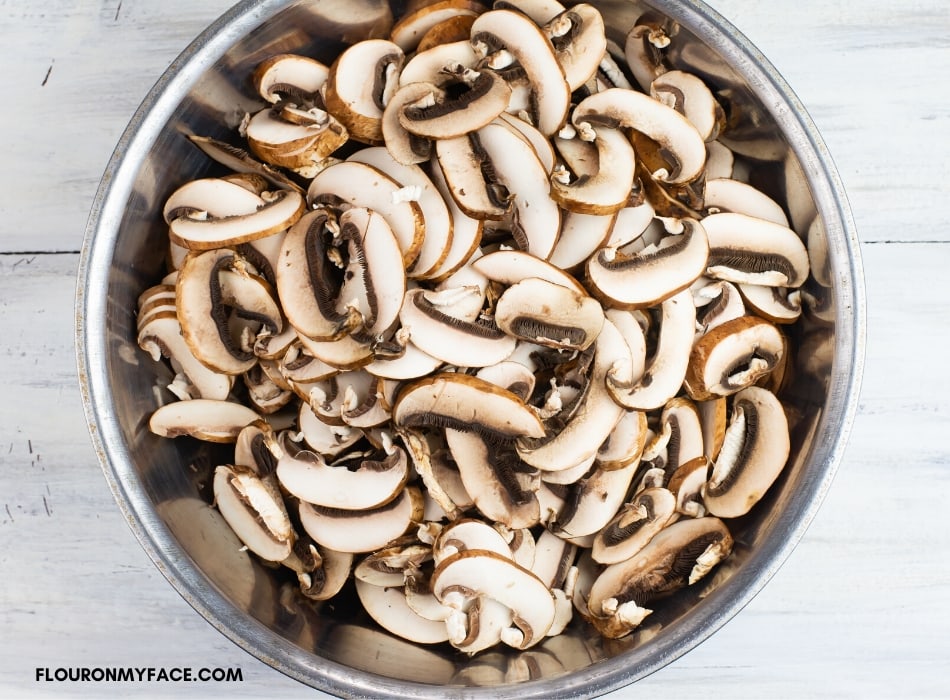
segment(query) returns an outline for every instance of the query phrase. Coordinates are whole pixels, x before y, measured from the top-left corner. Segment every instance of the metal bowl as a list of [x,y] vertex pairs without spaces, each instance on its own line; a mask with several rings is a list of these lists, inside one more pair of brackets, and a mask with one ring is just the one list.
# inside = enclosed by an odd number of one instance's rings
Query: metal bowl
[[[796,342],[810,348],[797,354],[796,379],[783,397],[794,418],[792,457],[781,478],[751,514],[732,524],[737,547],[711,579],[668,600],[637,633],[621,640],[603,640],[579,619],[562,635],[524,653],[508,649],[469,658],[441,649],[420,648],[379,631],[345,600],[318,610],[299,601],[289,586],[247,555],[217,512],[206,505],[215,453],[204,444],[159,439],[149,432],[146,421],[159,402],[154,389],[167,370],[144,355],[136,345],[136,296],[162,276],[166,233],[160,212],[165,197],[184,181],[211,173],[215,166],[182,137],[189,132],[227,140],[244,113],[259,107],[246,82],[253,66],[271,53],[297,51],[328,61],[350,41],[385,34],[397,9],[382,0],[245,0],[213,24],[190,45],[158,81],[126,129],[105,172],[90,215],[79,273],[77,296],[77,339],[82,391],[92,439],[116,499],[139,541],[171,584],[211,624],[251,654],[299,681],[338,695],[386,697],[588,697],[614,690],[652,673],[690,650],[722,626],[757,594],[797,544],[830,485],[855,413],[862,370],[865,328],[863,282],[854,224],[837,174],[819,134],[792,91],[765,58],[726,20],[697,0],[610,0],[594,3],[604,15],[610,38],[622,44],[626,29],[648,9],[670,16],[681,28],[674,63],[705,76],[727,101],[734,143],[756,184],[787,203],[794,227],[803,235],[817,214],[816,234],[826,236],[833,286],[816,290],[825,303],[824,321],[798,328]],[[524,682],[506,683],[506,673],[533,654],[535,663],[517,667],[553,669]]]

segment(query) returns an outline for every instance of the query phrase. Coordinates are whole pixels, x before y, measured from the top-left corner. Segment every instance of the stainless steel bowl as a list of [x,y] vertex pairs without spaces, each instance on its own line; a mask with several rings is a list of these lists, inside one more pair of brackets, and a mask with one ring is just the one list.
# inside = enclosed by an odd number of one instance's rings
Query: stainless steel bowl
[[213,172],[214,166],[181,136],[190,132],[227,139],[243,113],[259,106],[246,85],[251,68],[268,54],[297,50],[327,61],[348,42],[387,31],[394,9],[381,0],[246,0],[232,9],[197,38],[161,77],[126,129],[106,170],[89,219],[79,273],[76,312],[80,379],[92,439],[117,502],[142,545],[177,591],[216,628],[253,655],[299,681],[343,696],[541,698],[594,696],[622,687],[668,664],[716,631],[756,595],[795,547],[818,508],[840,460],[856,408],[862,370],[865,328],[863,282],[856,235],[846,199],[826,147],[798,99],[767,60],[726,20],[697,0],[609,0],[597,3],[613,39],[622,43],[625,30],[648,8],[669,16],[682,27],[675,61],[711,80],[727,98],[738,150],[746,155],[752,178],[766,190],[788,201],[794,225],[802,234],[817,211],[828,245],[833,287],[821,291],[830,306],[827,323],[799,336],[810,348],[798,356],[796,380],[784,397],[795,417],[791,462],[781,478],[752,514],[735,523],[736,551],[707,584],[676,596],[647,620],[642,631],[619,641],[605,641],[577,620],[566,634],[524,654],[542,654],[552,673],[519,684],[505,684],[505,672],[520,654],[510,649],[469,659],[443,650],[423,649],[379,632],[344,601],[317,611],[299,602],[290,589],[246,554],[216,511],[206,506],[215,453],[206,445],[159,439],[147,430],[147,419],[158,403],[153,387],[166,370],[139,351],[135,341],[136,295],[162,276],[165,234],[160,213],[163,200],[181,182]]

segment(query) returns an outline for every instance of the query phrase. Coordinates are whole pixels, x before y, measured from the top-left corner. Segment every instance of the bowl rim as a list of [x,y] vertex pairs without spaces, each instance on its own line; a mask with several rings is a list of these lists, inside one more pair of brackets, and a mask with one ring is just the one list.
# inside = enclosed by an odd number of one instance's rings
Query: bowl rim
[[91,441],[113,496],[140,545],[171,585],[209,623],[243,650],[291,678],[332,694],[403,698],[434,698],[454,694],[465,697],[521,698],[586,697],[608,693],[649,675],[690,651],[729,621],[757,595],[797,546],[824,500],[842,460],[857,408],[864,368],[866,333],[864,278],[858,236],[843,184],[826,146],[804,106],[769,60],[728,20],[700,0],[642,0],[664,12],[671,12],[693,33],[714,39],[707,44],[732,60],[732,67],[748,84],[776,120],[808,177],[816,205],[826,226],[833,269],[838,271],[833,291],[836,311],[835,353],[826,402],[817,429],[826,439],[812,445],[809,459],[825,466],[791,498],[789,512],[798,514],[774,525],[782,536],[772,546],[751,553],[747,564],[709,597],[718,600],[680,622],[680,633],[548,681],[543,679],[507,686],[457,689],[383,677],[304,652],[256,620],[242,614],[220,594],[180,547],[160,517],[134,473],[118,421],[107,408],[112,405],[112,390],[107,381],[106,305],[111,257],[134,180],[156,138],[189,88],[247,33],[297,0],[243,0],[214,21],[177,56],[149,91],[122,134],[104,172],[90,210],[78,264],[75,309],[75,336],[80,392]]

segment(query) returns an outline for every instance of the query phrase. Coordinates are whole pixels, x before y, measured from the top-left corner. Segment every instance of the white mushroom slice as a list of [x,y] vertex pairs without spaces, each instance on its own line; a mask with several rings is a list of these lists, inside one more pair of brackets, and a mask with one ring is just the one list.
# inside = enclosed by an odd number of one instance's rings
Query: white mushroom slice
[[693,219],[684,219],[676,223],[681,223],[681,232],[668,235],[655,246],[649,246],[638,253],[625,255],[607,247],[588,260],[586,267],[586,276],[595,295],[605,300],[608,304],[630,308],[640,308],[652,306],[665,300],[688,288],[706,267],[709,254],[709,246],[703,226]]
[[396,497],[407,481],[409,472],[409,462],[404,450],[394,446],[390,454],[378,453],[355,460],[346,460],[343,465],[335,466],[327,463],[320,454],[305,451],[284,454],[278,462],[276,474],[283,488],[295,496],[314,505],[347,510],[363,510],[376,508],[384,505]]
[[371,346],[355,339],[350,336],[344,336],[336,340],[324,341],[314,340],[301,335],[300,341],[310,354],[329,365],[340,370],[353,370],[363,368],[374,360],[374,352]]
[[544,583],[532,573],[513,562],[490,551],[469,550],[449,556],[437,566],[431,578],[433,594],[444,603],[447,596],[457,591],[470,596],[484,596],[504,605],[512,611],[513,627],[501,632],[501,641],[518,649],[526,649],[542,641],[553,622],[556,614],[554,599]]
[[606,318],[614,324],[622,336],[630,352],[631,364],[629,375],[634,378],[640,377],[644,374],[647,364],[647,342],[646,335],[648,328],[646,322],[650,317],[640,311],[631,311],[623,309],[607,309],[605,313]]
[[256,91],[263,99],[272,104],[276,104],[285,98],[299,105],[313,99],[326,82],[330,68],[315,59],[302,55],[285,53],[272,56],[259,63],[251,77],[252,83]]
[[290,555],[294,537],[292,525],[279,492],[256,475],[252,469],[235,465],[216,466],[213,484],[215,504],[230,527],[246,546],[256,555],[267,561],[282,561]]
[[558,471],[542,471],[541,476],[544,483],[565,486],[573,485],[590,472],[595,462],[595,456],[591,456],[574,466]]
[[705,285],[697,290],[694,295],[697,308],[696,316],[697,334],[697,339],[708,332],[724,323],[745,315],[747,310],[738,289],[731,283],[720,280]]
[[332,243],[339,226],[326,209],[318,209],[304,215],[290,230],[285,237],[276,273],[277,289],[287,319],[302,337],[319,340],[335,340],[347,334],[362,322],[362,318],[349,312],[341,313],[335,306],[343,276],[330,257],[330,251],[335,248]]
[[450,556],[462,551],[473,550],[486,550],[494,552],[505,558],[512,558],[511,549],[503,536],[493,527],[487,523],[478,519],[465,517],[455,520],[444,527],[435,541],[432,548],[433,560],[436,566]]
[[325,380],[339,373],[341,371],[330,366],[308,353],[302,344],[296,338],[280,357],[279,368],[282,375],[288,382],[296,382],[309,383]]
[[275,234],[288,228],[303,214],[305,207],[303,197],[295,191],[281,190],[273,193],[265,193],[263,198],[265,203],[253,213],[216,217],[206,212],[186,212],[173,219],[169,226],[169,236],[172,242],[192,250],[210,250],[238,244]]
[[471,38],[477,53],[482,46],[485,56],[503,50],[507,51],[524,72],[532,93],[532,109],[531,121],[544,134],[550,136],[557,132],[565,123],[570,102],[570,89],[552,45],[538,25],[524,15],[507,10],[493,10],[480,15],[473,24]]
[[530,570],[534,565],[536,542],[530,528],[526,527],[517,528],[511,527],[499,522],[495,522],[492,527],[500,533],[508,544],[511,550],[511,558],[519,565]]
[[683,114],[699,133],[705,143],[716,139],[725,122],[725,115],[722,108],[705,82],[694,74],[678,70],[670,70],[657,77],[650,85],[650,93],[651,97]]
[[562,215],[561,229],[554,247],[548,261],[551,265],[562,270],[572,270],[584,264],[589,257],[601,248],[607,247],[614,229],[617,215],[613,214],[606,215],[586,214],[568,211]]
[[663,405],[679,392],[690,361],[690,354],[695,325],[695,308],[689,290],[685,290],[662,302],[661,309],[662,315],[657,346],[642,376],[626,381],[619,379],[613,371],[607,375],[607,387],[612,398],[624,407],[639,410],[653,410]]
[[455,520],[466,510],[474,505],[466,491],[457,470],[446,449],[437,449],[430,445],[423,432],[410,429],[400,429],[398,433],[402,440],[411,459],[415,471],[421,479],[426,489],[427,498],[433,500],[450,520]]
[[264,328],[256,336],[253,350],[255,355],[262,360],[276,361],[283,358],[291,347],[298,341],[297,330],[289,323],[285,323],[282,331],[277,334],[268,333]]
[[387,630],[400,637],[419,644],[435,644],[447,641],[449,637],[445,624],[440,621],[429,620],[417,614],[408,604],[402,587],[385,587],[372,584],[357,578],[355,582],[355,586],[359,600],[370,617]]
[[773,222],[737,213],[711,214],[701,220],[709,241],[709,257],[706,273],[713,277],[734,282],[773,286],[800,287],[809,275],[809,263],[807,250],[799,237],[793,230]]
[[[189,255],[178,277],[176,288],[176,310],[184,340],[197,359],[207,366],[227,374],[243,374],[258,361],[253,352],[253,337],[262,323],[271,334],[282,331],[283,318],[278,306],[265,282],[247,273],[242,258],[229,249],[217,249]],[[251,334],[250,340],[242,335],[246,332]]]
[[476,16],[487,9],[482,4],[468,0],[437,0],[405,14],[392,28],[390,32],[390,39],[408,53],[414,50],[423,36],[437,24],[453,17],[462,16]]
[[[411,342],[406,341],[402,352],[397,357],[378,357],[364,367],[367,372],[381,378],[397,380],[416,379],[433,373],[443,365],[443,361],[424,352]],[[398,337],[400,332],[396,332]]]
[[579,294],[572,289],[538,278],[529,277],[507,288],[495,304],[495,322],[501,330],[517,338],[561,350],[584,350],[594,343],[604,323],[604,313],[600,304],[586,294]]
[[576,546],[557,536],[549,530],[545,529],[541,532],[536,541],[536,545],[534,561],[530,569],[550,589],[559,589],[563,590],[574,562],[577,552]]
[[404,54],[401,48],[392,42],[381,39],[367,39],[353,44],[341,53],[331,65],[324,91],[324,97],[327,109],[346,127],[352,138],[369,145],[381,145],[383,141],[381,123],[383,111],[398,84],[398,74],[404,62]]
[[157,436],[171,438],[182,436],[190,436],[204,441],[222,443],[234,443],[242,429],[251,423],[261,420],[260,415],[243,405],[228,401],[209,399],[193,399],[186,401],[179,401],[164,405],[155,410],[149,420],[149,429]]
[[733,152],[726,146],[718,141],[711,141],[706,144],[707,153],[706,164],[706,174],[707,182],[711,180],[734,180],[734,164],[735,158]]
[[514,285],[528,278],[535,278],[570,289],[579,294],[586,294],[584,287],[571,276],[551,263],[524,251],[503,249],[486,254],[473,262],[472,267],[490,280],[509,286]]
[[510,10],[522,13],[528,17],[539,26],[545,25],[558,15],[565,11],[564,5],[556,0],[495,0],[492,7],[497,10]]
[[788,460],[790,445],[788,423],[782,405],[772,392],[758,387],[749,387],[734,395],[730,420],[722,448],[714,464],[712,472],[703,494],[703,500],[710,513],[723,517],[738,517],[747,513],[761,498],[779,475]]
[[792,324],[800,318],[802,310],[802,294],[800,290],[792,290],[788,288],[746,284],[738,284],[738,291],[752,312],[759,316],[778,324]]
[[786,353],[786,342],[783,335],[773,323],[753,316],[743,316],[723,324],[704,335],[693,348],[689,360],[689,366],[684,381],[684,388],[695,401],[707,400],[720,396],[728,396],[755,383],[768,374],[780,364]]
[[[431,140],[409,132],[401,124],[399,116],[405,106],[415,103],[431,94],[433,89],[432,84],[421,82],[412,82],[402,86],[395,92],[383,111],[381,119],[381,129],[386,148],[394,160],[405,165],[427,162],[433,153],[433,144]],[[468,42],[463,43],[468,46]]]
[[363,325],[353,337],[369,342],[388,336],[397,320],[406,288],[406,276],[401,268],[393,266],[393,262],[401,257],[400,247],[393,231],[382,215],[372,210],[361,207],[352,207],[339,216],[339,240],[348,246],[348,262],[344,270],[336,309],[341,316],[349,315],[352,309],[358,309]]
[[597,468],[604,470],[621,469],[639,460],[644,448],[647,432],[647,418],[645,413],[641,411],[631,410],[625,412],[613,430],[598,450],[596,457]]
[[573,485],[565,501],[565,505],[548,526],[558,536],[571,539],[596,534],[612,519],[626,498],[627,493],[639,464],[635,461],[623,467],[609,470],[597,467],[590,474]]
[[252,153],[267,163],[292,169],[301,173],[309,173],[314,167],[323,162],[349,140],[345,127],[329,114],[315,107],[307,110],[285,106],[281,108],[266,108],[254,114],[245,126],[245,136]]
[[466,263],[475,257],[480,243],[483,230],[483,222],[469,216],[459,208],[458,204],[450,191],[439,162],[433,157],[429,169],[432,181],[446,204],[452,220],[452,243],[442,263],[430,273],[431,281],[441,284],[465,267]]
[[298,573],[298,580],[301,585],[301,591],[309,599],[318,601],[327,600],[337,595],[350,578],[353,561],[353,553],[340,552],[324,547],[318,547],[314,545],[317,549],[322,562],[320,567],[313,572],[303,573]]
[[393,422],[398,427],[433,426],[475,432],[484,435],[509,438],[518,436],[539,437],[544,436],[544,427],[534,411],[513,393],[478,378],[457,373],[440,373],[410,383],[400,392],[393,410]]
[[348,161],[365,163],[378,169],[395,180],[404,188],[412,188],[412,198],[419,204],[424,222],[424,238],[417,258],[408,272],[409,277],[415,279],[431,279],[433,272],[439,271],[451,247],[453,235],[453,221],[445,201],[431,180],[421,168],[415,165],[404,165],[395,160],[388,149],[381,147],[373,147],[360,150],[349,157]]
[[591,554],[596,562],[609,565],[628,560],[634,556],[659,532],[674,518],[676,510],[676,499],[672,492],[665,488],[656,487],[641,490],[630,503],[625,504],[611,521],[599,531],[593,542]]
[[[413,54],[406,62],[399,76],[400,86],[397,95],[406,87],[413,84],[429,84],[440,85],[447,77],[443,70],[448,66],[474,69],[478,62],[478,58],[469,40],[467,40],[444,43]],[[427,86],[427,91],[432,88]]]
[[233,385],[233,377],[208,368],[195,357],[182,335],[181,329],[174,306],[170,306],[165,313],[155,313],[150,315],[144,324],[140,323],[137,339],[138,345],[156,361],[160,360],[163,356],[169,359],[176,371],[176,380],[167,387],[181,399],[190,399],[201,398],[222,400],[227,398]]
[[666,527],[632,558],[609,566],[599,575],[591,588],[588,603],[592,624],[607,638],[619,638],[628,634],[653,611],[644,607],[679,589],[695,583],[732,551],[733,539],[725,526],[717,517],[683,519]]
[[546,172],[550,173],[554,170],[556,158],[554,148],[548,138],[533,125],[522,119],[505,112],[498,115],[498,120],[518,132],[535,151]]
[[420,570],[423,565],[432,560],[432,546],[420,542],[410,535],[402,538],[391,545],[367,555],[353,568],[353,575],[355,579],[380,587],[402,587],[407,578]]
[[504,186],[496,180],[486,181],[486,174],[491,174],[489,159],[477,140],[470,134],[450,139],[440,139],[436,141],[435,157],[448,191],[460,210],[470,217],[480,220],[501,220],[506,216],[510,202],[510,194]]
[[677,513],[689,517],[702,517],[706,515],[707,511],[703,501],[703,492],[707,483],[711,464],[704,454],[688,461],[684,462],[673,471],[667,486],[675,497]]
[[627,245],[641,237],[655,220],[655,210],[647,199],[641,203],[627,206],[617,212],[616,219],[609,238],[605,242],[603,247],[612,248],[620,248]]
[[271,426],[265,420],[250,424],[241,430],[235,443],[234,450],[234,464],[253,469],[258,476],[264,479],[272,478],[277,461],[282,453],[282,448]]
[[536,494],[540,484],[536,471],[524,465],[510,442],[488,442],[483,436],[476,433],[447,428],[445,432],[446,441],[456,464],[466,492],[484,517],[512,528],[531,527],[540,522],[540,507]]
[[575,91],[596,74],[607,50],[607,42],[603,17],[594,6],[581,2],[546,22],[542,28],[552,44],[571,91]]
[[371,552],[380,549],[407,532],[413,524],[421,520],[424,505],[421,492],[414,486],[406,486],[395,499],[380,507],[369,510],[346,510],[322,507],[301,501],[299,509],[300,520],[304,529],[318,544],[340,552],[359,553]]
[[[186,134],[188,140],[214,161],[223,165],[238,174],[245,174],[263,178],[268,182],[280,189],[290,190],[302,195],[303,191],[299,185],[277,170],[257,160],[245,151],[230,144],[207,137]],[[254,192],[260,196],[264,192]]]
[[401,194],[402,186],[378,169],[364,163],[345,161],[333,165],[325,169],[312,179],[307,192],[307,200],[311,205],[326,203],[331,206],[346,205],[370,209],[382,216],[390,226],[402,252],[403,262],[406,268],[410,268],[418,256],[421,249],[425,233],[422,209],[417,202],[405,199]]
[[527,402],[533,394],[535,385],[535,376],[530,369],[520,362],[506,360],[499,363],[481,368],[476,372],[475,376],[496,385],[513,393],[523,400]]
[[356,443],[363,435],[360,430],[346,425],[333,425],[320,419],[307,401],[302,401],[299,410],[297,425],[304,441],[311,450],[328,458],[332,458]]
[[[391,417],[391,407],[387,405],[384,396],[383,380],[363,370],[346,373],[346,377],[340,376],[341,392],[340,415],[343,422],[354,427],[368,429],[387,424]],[[361,381],[347,381],[347,378],[359,376]]]
[[464,321],[446,314],[429,300],[427,290],[419,288],[407,291],[399,317],[402,325],[415,345],[427,354],[453,365],[468,367],[482,367],[502,361],[512,353],[516,344],[516,339],[497,328],[491,319],[484,321]]
[[533,148],[513,130],[502,122],[495,122],[478,130],[477,139],[488,158],[497,177],[513,198],[511,203],[514,220],[511,232],[518,247],[542,259],[548,258],[553,250],[560,224],[560,210],[550,196],[551,187],[548,174]]
[[636,130],[655,141],[668,156],[669,163],[666,172],[658,171],[651,173],[655,179],[665,183],[681,184],[693,181],[702,173],[706,157],[706,148],[702,137],[693,125],[684,117],[673,109],[644,94],[635,91],[618,88],[610,88],[604,91],[588,96],[578,104],[573,113],[572,121],[579,129],[584,124]]
[[686,397],[678,396],[667,402],[660,417],[660,424],[664,431],[669,427],[669,437],[666,443],[665,468],[668,480],[670,474],[679,467],[704,455],[704,447],[702,427],[699,413],[694,403]]
[[202,178],[187,182],[172,193],[166,201],[163,210],[164,221],[168,224],[181,216],[192,212],[197,213],[206,212],[207,216],[217,218],[248,215],[255,213],[265,202],[261,197],[239,185],[220,178]]
[[502,639],[502,634],[512,625],[513,615],[510,608],[485,596],[477,595],[471,598],[466,598],[464,604],[459,609],[455,609],[445,622],[449,633],[449,640],[453,647],[467,654],[474,654],[497,645]]
[[625,207],[633,190],[637,158],[632,145],[624,133],[620,130],[602,127],[595,129],[596,169],[592,175],[582,175],[575,180],[566,183],[556,176],[551,179],[551,197],[567,210],[587,214],[613,214]]
[[655,12],[648,12],[637,20],[626,36],[624,46],[624,58],[635,79],[644,92],[648,92],[650,86],[655,79],[670,69],[663,50],[669,46],[678,29],[677,25],[670,19]]
[[416,101],[405,103],[398,115],[401,126],[412,134],[430,139],[442,139],[459,137],[478,129],[495,119],[508,105],[512,90],[500,75],[489,70],[476,71],[457,65],[445,69],[455,79],[441,86],[432,85],[431,90]]
[[[428,620],[444,622],[454,613],[459,611],[439,602],[431,592],[428,575],[424,574],[420,568],[410,568],[405,571],[403,576],[404,580],[403,592],[408,606],[418,615]],[[452,634],[448,629],[447,633]]]
[[262,414],[267,415],[273,414],[291,403],[295,396],[291,387],[283,381],[279,384],[273,380],[270,375],[262,368],[261,364],[257,363],[243,375],[243,380],[248,392],[248,400],[253,408]]
[[594,357],[586,395],[579,408],[556,434],[546,436],[544,440],[523,439],[519,441],[519,454],[525,462],[545,471],[561,471],[575,466],[593,457],[622,416],[624,410],[610,396],[604,379],[613,374],[630,380],[629,369],[632,363],[628,347],[620,333],[610,321],[605,320],[594,346]]
[[711,178],[707,177],[704,193],[704,206],[707,214],[722,213],[737,213],[769,221],[785,227],[789,226],[788,218],[781,206],[773,199],[760,190],[746,183],[730,178]]

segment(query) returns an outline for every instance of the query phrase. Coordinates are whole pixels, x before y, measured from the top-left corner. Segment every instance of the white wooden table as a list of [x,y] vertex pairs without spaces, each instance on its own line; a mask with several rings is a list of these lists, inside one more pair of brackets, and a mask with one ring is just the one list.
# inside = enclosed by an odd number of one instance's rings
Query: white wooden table
[[[950,278],[950,10],[944,0],[709,0],[748,36],[788,79],[822,132],[849,192],[861,238],[868,292],[869,342],[863,394],[849,449],[824,506],[796,552],[753,603],[716,635],[682,659],[615,697],[724,698],[800,697],[950,697],[950,546],[946,514],[950,488]],[[74,277],[86,216],[102,171],[125,124],[155,79],[200,30],[229,6],[229,0],[89,1],[45,0],[38,2],[0,2],[3,164],[0,174],[0,540],[0,697],[223,696],[313,697],[315,693],[252,658],[213,629],[175,593],[139,547],[114,503],[88,439],[76,379],[73,340]],[[243,683],[119,684],[37,682],[35,669],[79,666],[240,667]]]

